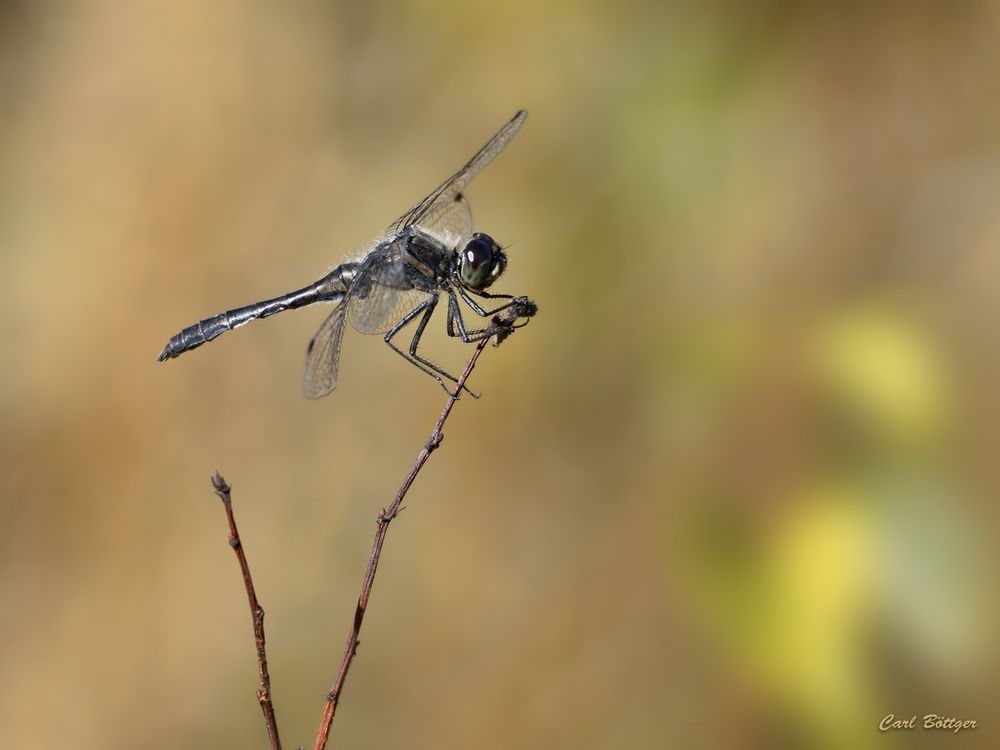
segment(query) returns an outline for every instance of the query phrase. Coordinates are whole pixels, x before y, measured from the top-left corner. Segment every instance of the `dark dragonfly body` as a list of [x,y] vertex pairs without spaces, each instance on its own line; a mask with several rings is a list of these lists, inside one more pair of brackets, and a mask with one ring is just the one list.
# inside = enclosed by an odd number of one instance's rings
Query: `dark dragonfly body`
[[294,309],[318,302],[341,302],[356,274],[358,263],[349,263],[339,266],[324,278],[303,288],[278,297],[220,313],[191,325],[172,337],[157,358],[161,362],[179,355],[214,339],[220,335],[258,318],[263,318],[288,309]]
[[[472,232],[471,210],[463,192],[471,179],[496,157],[520,127],[528,113],[521,110],[467,164],[392,225],[359,262],[344,263],[314,283],[293,292],[215,315],[188,327],[171,338],[157,360],[172,359],[250,321],[322,301],[336,305],[308,346],[303,386],[306,397],[315,398],[329,394],[336,386],[342,337],[347,320],[361,333],[381,333],[388,347],[449,390],[445,381],[456,382],[456,378],[418,354],[419,341],[442,295],[447,297],[447,333],[469,343],[490,336],[489,328],[466,329],[459,299],[484,318],[514,305],[514,296],[487,293],[486,289],[504,272],[507,260],[502,248],[488,235]],[[415,332],[405,352],[392,341],[403,328],[415,322]],[[488,311],[473,298],[504,300],[498,307]]]

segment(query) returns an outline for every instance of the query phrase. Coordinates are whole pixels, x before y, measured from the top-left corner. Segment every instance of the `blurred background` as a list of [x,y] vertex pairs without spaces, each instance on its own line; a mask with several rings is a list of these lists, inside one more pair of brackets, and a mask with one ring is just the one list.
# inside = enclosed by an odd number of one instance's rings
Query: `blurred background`
[[[882,717],[933,714],[979,721],[962,746],[998,747],[997,533],[1000,222],[1000,5],[993,3],[370,2],[13,2],[0,4],[0,457],[0,738],[4,747],[265,747],[246,599],[208,476],[216,468],[229,480],[266,619],[275,704],[286,747],[310,745],[351,619],[379,508],[389,502],[445,402],[442,391],[371,338],[348,332],[337,392],[316,403],[299,395],[304,348],[327,311],[309,308],[252,324],[174,362],[153,361],[171,334],[202,317],[303,286],[357,250],[462,163],[521,106],[532,113],[516,140],[468,190],[478,226],[509,246],[510,268],[497,289],[535,297],[541,313],[498,350],[487,349],[471,381],[482,400],[462,399],[391,533],[330,746],[438,748],[863,748],[955,743],[951,732],[878,732]],[[448,368],[461,368],[470,349],[443,336],[443,316],[433,324],[429,350]]]

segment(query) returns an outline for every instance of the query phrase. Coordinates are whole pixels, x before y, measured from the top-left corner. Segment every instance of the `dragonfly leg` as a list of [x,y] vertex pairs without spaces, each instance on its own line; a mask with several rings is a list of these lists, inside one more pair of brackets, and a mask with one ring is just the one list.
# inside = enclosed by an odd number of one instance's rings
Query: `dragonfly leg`
[[487,311],[473,299],[469,292],[464,287],[458,286],[457,289],[462,298],[476,313],[482,317],[488,317],[508,308],[514,304],[516,299],[513,295],[505,294],[492,294],[485,292],[474,292],[476,295],[485,299],[504,299],[508,301],[493,310]]
[[[447,326],[447,334],[453,337],[458,336],[464,343],[471,343],[479,341],[496,333],[495,329],[485,328],[470,330],[466,329],[459,302],[454,292],[449,290],[449,296]],[[510,307],[515,304],[513,300],[499,307],[495,310],[487,312],[480,307],[472,300],[465,295],[464,290],[459,289],[459,293],[462,297],[476,312],[485,318]]]
[[[419,342],[437,304],[439,298],[435,295],[421,303],[406,315],[384,335],[384,340],[387,345],[408,362],[436,380],[447,393],[454,395],[442,378],[445,378],[456,384],[458,379],[433,363],[417,354]],[[414,335],[406,352],[397,347],[392,340],[400,330],[414,320],[417,316],[421,316]],[[480,398],[478,395],[463,385],[463,389],[475,398]]]

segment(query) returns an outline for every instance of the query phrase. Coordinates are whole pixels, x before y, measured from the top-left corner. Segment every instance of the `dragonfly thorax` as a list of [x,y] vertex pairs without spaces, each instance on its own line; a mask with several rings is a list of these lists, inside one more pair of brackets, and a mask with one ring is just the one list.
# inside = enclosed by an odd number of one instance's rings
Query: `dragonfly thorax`
[[474,233],[459,254],[458,263],[458,276],[464,287],[479,291],[484,290],[500,277],[505,269],[507,260],[502,248],[488,235],[481,233]]

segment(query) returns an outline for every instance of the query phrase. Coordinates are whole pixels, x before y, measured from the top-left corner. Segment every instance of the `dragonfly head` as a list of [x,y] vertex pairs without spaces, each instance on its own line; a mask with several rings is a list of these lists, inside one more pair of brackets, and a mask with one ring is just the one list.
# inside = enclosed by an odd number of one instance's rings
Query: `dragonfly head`
[[474,233],[460,253],[458,261],[458,272],[461,283],[466,287],[478,291],[485,290],[502,274],[506,266],[507,258],[501,247],[488,235],[481,233]]

